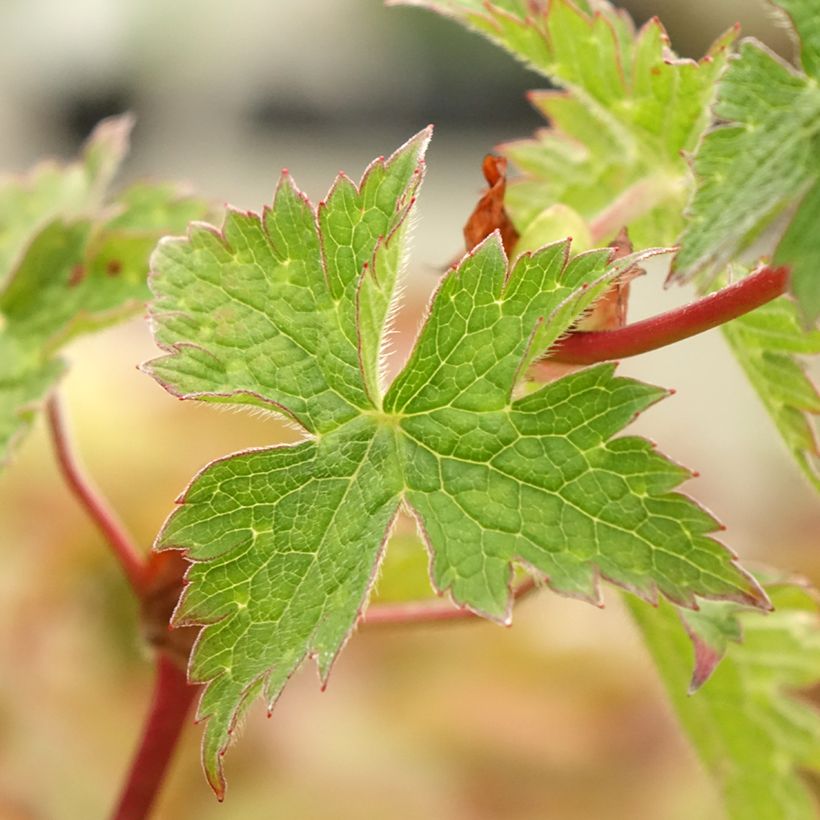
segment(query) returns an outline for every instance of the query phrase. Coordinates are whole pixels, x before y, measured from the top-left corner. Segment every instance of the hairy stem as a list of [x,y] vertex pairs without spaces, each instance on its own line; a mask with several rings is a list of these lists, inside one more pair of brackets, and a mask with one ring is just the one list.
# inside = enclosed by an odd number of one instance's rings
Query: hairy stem
[[[481,617],[469,609],[456,607],[449,603],[439,601],[431,603],[422,601],[393,604],[383,604],[370,607],[360,621],[361,625],[386,625],[390,626],[403,625],[415,625],[427,623],[446,621],[480,619]],[[517,602],[534,590],[537,584],[530,577],[513,590],[513,599]]]
[[585,332],[577,330],[560,340],[550,352],[546,361],[583,365],[633,356],[660,348],[706,331],[747,313],[783,294],[788,284],[789,269],[785,267],[764,267],[735,283],[686,306],[614,330]]
[[[146,719],[141,740],[134,757],[116,807],[112,815],[113,820],[141,820],[147,817],[161,786],[198,687],[189,684],[183,667],[167,652],[160,649],[156,652],[154,689],[152,703]],[[84,474],[73,452],[58,396],[54,393],[48,400],[46,409],[48,424],[61,471],[68,485],[107,540],[132,589],[146,610],[148,606],[147,624],[152,625],[152,614],[167,625],[167,614],[156,614],[150,605],[156,598],[156,585],[164,580],[160,572],[158,582],[156,562],[151,565],[143,558],[131,537],[109,505]],[[175,577],[176,567],[171,567],[171,574]],[[167,560],[158,563],[164,568]]]
[[62,474],[67,484],[106,539],[132,588],[139,598],[143,585],[145,562],[133,540],[110,506],[83,473],[73,452],[63,416],[58,394],[52,394],[48,400],[46,408],[48,425]]
[[112,820],[142,820],[147,817],[163,782],[177,743],[185,724],[198,687],[188,683],[185,671],[163,651],[156,654],[156,673],[153,696],[140,743],[130,767],[127,778],[116,807],[111,816]]

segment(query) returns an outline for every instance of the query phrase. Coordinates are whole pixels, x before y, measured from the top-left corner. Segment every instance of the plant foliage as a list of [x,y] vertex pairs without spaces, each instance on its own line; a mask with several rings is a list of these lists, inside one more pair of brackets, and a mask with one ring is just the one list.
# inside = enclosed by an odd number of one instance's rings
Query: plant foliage
[[766,606],[765,595],[710,535],[718,526],[712,517],[674,488],[692,474],[659,455],[642,438],[611,438],[667,391],[615,376],[612,364],[593,367],[519,397],[516,389],[530,364],[573,324],[618,277],[648,253],[611,262],[610,248],[569,258],[569,241],[557,242],[508,264],[497,234],[489,237],[444,277],[407,365],[384,394],[379,387],[379,351],[395,287],[408,215],[421,179],[423,154],[429,134],[421,132],[387,160],[372,164],[358,186],[341,176],[315,212],[285,174],[271,206],[260,215],[230,212],[221,230],[194,224],[186,238],[163,241],[152,260],[152,319],[157,341],[168,353],[145,368],[172,392],[180,397],[258,406],[282,413],[300,426],[308,437],[300,444],[235,454],[206,467],[194,480],[156,541],[159,549],[185,549],[193,564],[175,619],[178,624],[206,624],[191,659],[190,678],[207,684],[198,715],[208,719],[202,756],[210,782],[222,794],[221,757],[238,716],[260,692],[271,705],[289,676],[306,656],[315,655],[323,680],[364,607],[392,521],[402,506],[414,516],[432,554],[432,582],[459,603],[496,620],[509,621],[512,562],[522,562],[558,592],[596,602],[601,575],[651,601],[660,593],[679,605],[694,606],[696,595]]
[[32,421],[34,415],[67,367],[56,352],[77,335],[111,324],[140,309],[149,296],[145,274],[149,252],[163,233],[182,230],[189,220],[204,217],[209,209],[199,200],[182,196],[172,185],[136,183],[109,201],[108,189],[126,154],[132,121],[126,116],[101,122],[87,143],[80,160],[69,164],[42,163],[25,176],[0,180],[0,431],[0,462],[4,461]]

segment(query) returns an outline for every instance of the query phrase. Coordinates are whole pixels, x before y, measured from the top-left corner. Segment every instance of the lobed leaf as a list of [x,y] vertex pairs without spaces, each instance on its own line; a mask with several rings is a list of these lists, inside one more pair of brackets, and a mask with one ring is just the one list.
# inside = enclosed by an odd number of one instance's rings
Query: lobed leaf
[[169,354],[147,365],[147,371],[177,396],[255,405],[282,412],[310,432],[325,432],[375,406],[379,351],[386,314],[395,285],[403,225],[422,175],[421,157],[429,139],[429,130],[420,133],[390,158],[373,162],[358,187],[341,175],[316,214],[286,172],[282,175],[272,207],[259,216],[230,211],[220,232],[206,225],[191,225],[187,239],[164,239],[151,262],[154,269],[152,316],[155,338]]
[[[409,1],[450,15],[487,35],[567,90],[532,92],[530,99],[551,123],[532,139],[507,143],[501,150],[525,175],[510,185],[504,204],[525,237],[532,226],[551,225],[553,208],[564,207],[586,220],[596,241],[613,236],[625,223],[638,248],[671,243],[683,228],[681,212],[691,183],[683,155],[695,149],[705,126],[715,83],[726,65],[734,31],[720,39],[700,64],[673,59],[658,21],[650,21],[636,37],[626,19],[605,3],[497,3],[465,0]],[[702,602],[700,612],[681,612],[696,648],[695,687],[704,683],[727,651],[729,658],[699,694],[685,701],[687,641],[671,606],[663,602],[657,614],[633,600],[630,605],[682,718],[704,760],[720,782],[732,817],[815,817],[814,804],[798,775],[799,767],[818,768],[817,741],[820,731],[815,711],[790,698],[782,689],[817,684],[817,614],[778,590],[781,611],[764,622],[730,604]],[[789,14],[800,39],[802,65],[808,77],[790,69],[757,44],[747,40],[723,77],[716,112],[718,126],[701,141],[695,163],[697,188],[677,267],[689,275],[699,268],[718,269],[783,210],[797,203],[774,259],[792,269],[792,287],[804,319],[820,315],[817,226],[820,217],[818,87],[820,55],[820,6],[816,0],[783,0],[777,4]],[[812,481],[817,485],[816,391],[796,357],[818,352],[816,334],[800,330],[796,305],[783,298],[723,327],[728,340],[796,459]],[[478,499],[475,487],[492,486],[492,499],[505,497],[475,469],[470,492]],[[559,56],[561,43],[575,47],[575,63]],[[473,502],[466,517],[481,521],[483,505]],[[456,574],[434,565],[434,574],[461,584]],[[738,647],[741,620],[748,625],[746,642]],[[471,537],[470,521],[461,521],[464,541]],[[498,505],[485,518],[505,520]],[[554,38],[550,25],[561,18],[559,37]],[[443,501],[437,505],[456,521]]]
[[221,230],[195,223],[186,239],[165,240],[152,258],[153,330],[167,354],[145,367],[171,391],[183,397],[263,406],[286,414],[302,426],[308,439],[296,445],[235,454],[206,467],[192,482],[155,542],[158,549],[183,549],[192,563],[175,622],[204,625],[190,661],[190,678],[205,685],[198,716],[206,721],[202,754],[207,777],[219,796],[225,791],[221,760],[237,721],[258,694],[272,704],[297,665],[315,655],[323,680],[364,608],[392,522],[402,506],[412,512],[431,552],[433,584],[460,604],[499,621],[509,620],[512,564],[521,563],[561,593],[599,602],[601,576],[653,601],[659,593],[684,606],[694,606],[696,595],[767,606],[759,586],[710,535],[718,526],[713,518],[674,488],[692,474],[663,458],[643,439],[614,437],[636,415],[664,396],[666,391],[615,376],[612,364],[591,368],[521,396],[526,368],[585,314],[622,274],[656,250],[612,261],[613,249],[591,251],[570,259],[568,239],[522,255],[510,266],[495,232],[444,276],[409,361],[383,396],[377,387],[378,349],[390,309],[407,218],[420,182],[427,130],[369,169],[358,188],[342,176],[315,213],[287,176],[262,216],[229,212]]

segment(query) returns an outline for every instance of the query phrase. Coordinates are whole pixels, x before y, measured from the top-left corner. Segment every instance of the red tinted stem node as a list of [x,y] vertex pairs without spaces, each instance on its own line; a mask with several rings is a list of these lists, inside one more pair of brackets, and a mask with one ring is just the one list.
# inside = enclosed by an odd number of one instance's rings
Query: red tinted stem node
[[53,393],[47,401],[46,412],[49,429],[61,472],[68,486],[105,537],[135,594],[139,597],[142,593],[145,563],[143,558],[129,534],[107,502],[84,474],[73,452],[63,416],[59,398]]
[[185,671],[165,653],[158,652],[156,658],[156,674],[152,701],[143,731],[141,740],[129,770],[127,779],[117,804],[111,816],[111,820],[143,820],[148,817],[156,797],[161,787],[181,733],[186,723],[198,687],[188,683]]
[[583,332],[575,330],[555,345],[546,358],[550,361],[582,365],[634,356],[660,348],[706,331],[745,314],[783,294],[788,286],[789,269],[785,267],[765,267],[737,282],[686,306],[612,330]]

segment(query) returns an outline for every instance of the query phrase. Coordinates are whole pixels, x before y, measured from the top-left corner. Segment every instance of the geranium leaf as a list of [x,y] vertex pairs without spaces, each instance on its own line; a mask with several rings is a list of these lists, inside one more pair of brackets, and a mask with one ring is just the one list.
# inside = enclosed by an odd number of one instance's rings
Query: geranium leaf
[[287,175],[263,215],[229,213],[221,229],[195,224],[186,239],[164,240],[152,258],[152,327],[166,355],[145,366],[168,390],[185,398],[255,405],[282,413],[302,426],[307,438],[302,443],[234,454],[207,466],[192,482],[156,540],[157,549],[183,549],[192,563],[175,622],[205,625],[190,660],[190,678],[206,685],[198,713],[206,721],[202,761],[215,792],[225,791],[221,760],[239,716],[259,693],[272,705],[291,673],[308,655],[316,657],[323,680],[365,606],[392,522],[402,506],[414,514],[432,555],[433,583],[458,603],[499,621],[509,621],[512,566],[521,562],[556,591],[598,602],[601,576],[652,601],[660,593],[682,606],[694,606],[696,596],[768,606],[762,591],[710,534],[719,527],[712,517],[674,488],[692,473],[670,462],[639,437],[613,438],[634,416],[665,396],[667,391],[615,375],[613,364],[590,368],[529,393],[521,388],[528,366],[584,315],[621,275],[657,250],[613,260],[613,249],[594,250],[569,259],[569,240],[549,245],[508,262],[497,232],[482,242],[443,278],[409,361],[384,394],[378,387],[379,348],[392,298],[407,218],[420,181],[428,132],[421,132],[388,159],[373,163],[358,187],[342,176],[315,212]]

